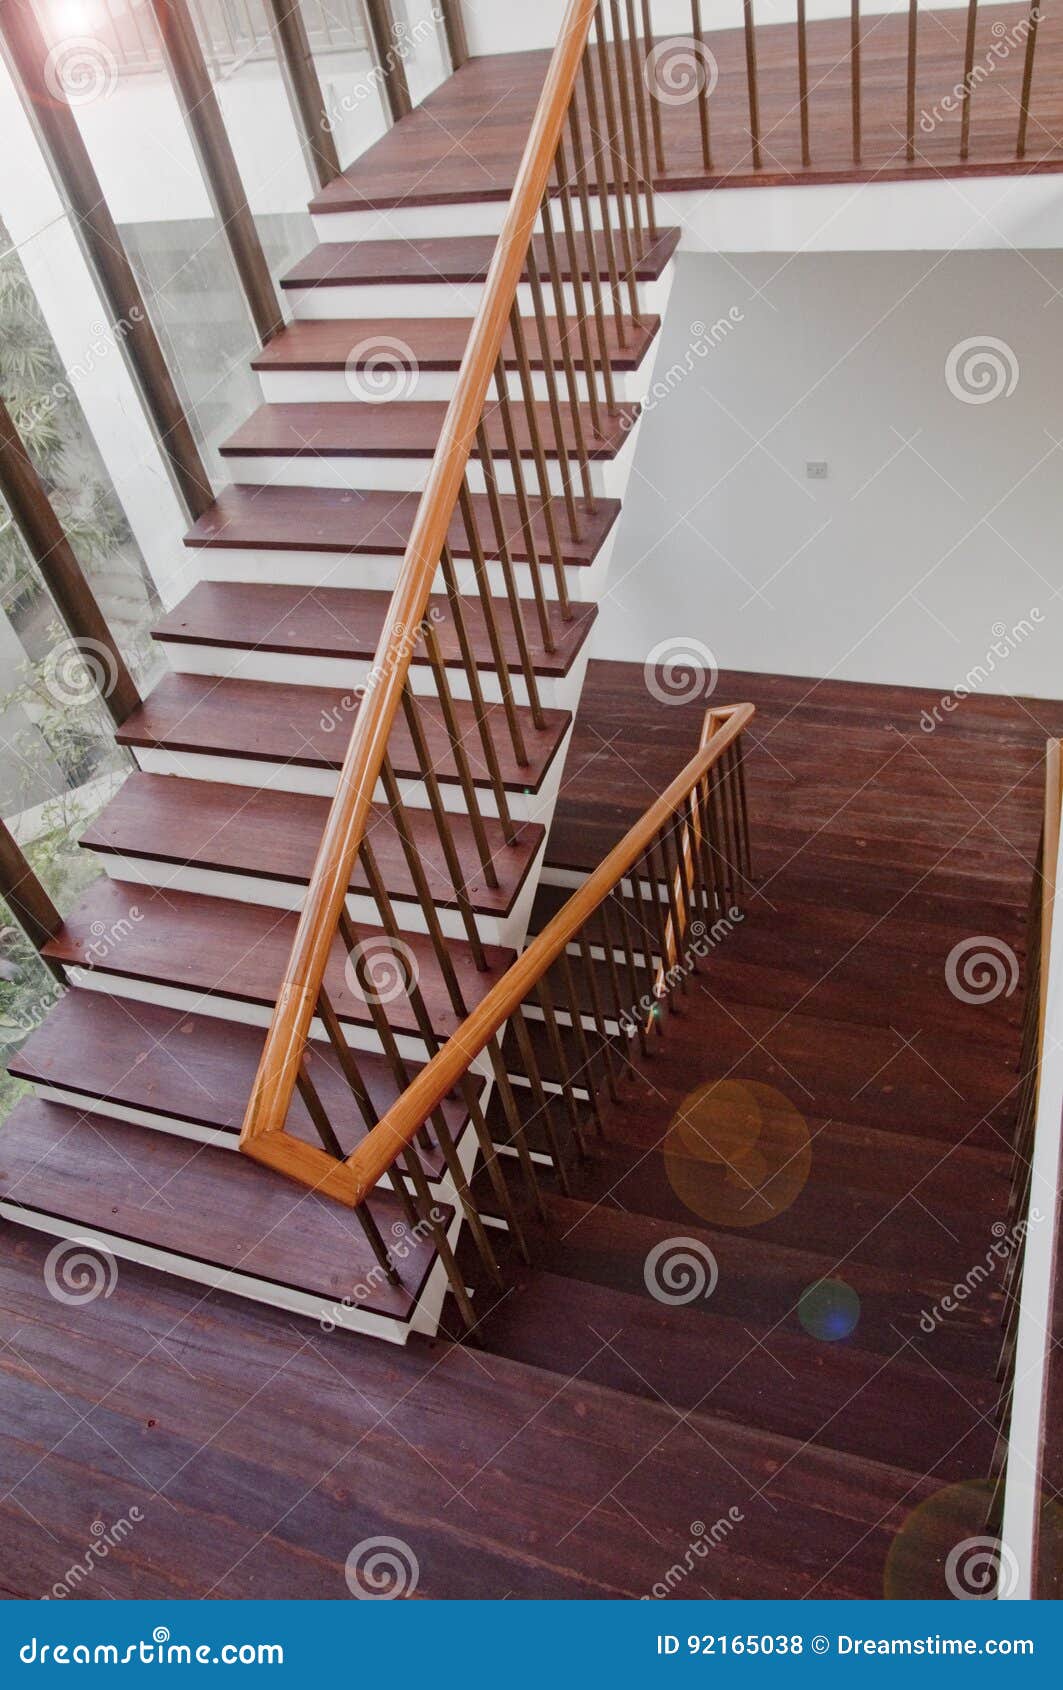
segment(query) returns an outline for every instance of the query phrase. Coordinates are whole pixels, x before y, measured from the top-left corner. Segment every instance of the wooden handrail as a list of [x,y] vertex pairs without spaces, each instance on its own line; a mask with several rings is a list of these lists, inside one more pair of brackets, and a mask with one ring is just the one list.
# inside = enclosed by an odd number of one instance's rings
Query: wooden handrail
[[356,718],[264,1046],[241,1133],[241,1148],[247,1150],[264,1136],[283,1131],[358,849],[367,828],[373,795],[407,677],[411,654],[405,630],[421,625],[455,509],[522,274],[539,209],[547,189],[598,0],[569,0],[558,44],[555,48],[453,394],[375,655],[372,672],[382,679],[365,695]]
[[456,1085],[492,1037],[502,1028],[593,914],[639,860],[649,844],[729,747],[737,741],[755,713],[751,702],[710,711],[700,750],[496,983],[347,1160],[356,1204],[366,1198],[428,1117]]
[[1045,780],[1041,874],[1039,1013],[1039,1057],[1043,1058],[1046,1017],[1047,1013],[1048,971],[1056,890],[1056,868],[1060,842],[1061,808],[1063,801],[1063,764],[1061,760],[1061,741],[1049,740],[1046,745]]

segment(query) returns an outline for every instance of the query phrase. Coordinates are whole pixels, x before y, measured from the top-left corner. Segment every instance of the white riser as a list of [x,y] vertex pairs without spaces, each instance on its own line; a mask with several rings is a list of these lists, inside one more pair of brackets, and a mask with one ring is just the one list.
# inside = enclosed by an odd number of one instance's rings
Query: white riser
[[[306,890],[305,885],[172,861],[159,861],[134,855],[100,853],[99,860],[109,876],[117,881],[161,889],[205,895],[293,912],[301,910]],[[476,929],[485,944],[518,949],[522,946],[538,880],[545,840],[509,914],[504,918],[481,913],[476,916]],[[419,903],[392,895],[391,905],[399,928],[402,932],[428,934],[427,922]],[[345,903],[353,921],[371,926],[379,924],[380,914],[370,895],[349,895]],[[465,942],[465,927],[459,910],[436,905],[436,913],[445,938]]]
[[[345,371],[262,370],[258,373],[263,400],[267,403],[292,403],[347,402],[366,398],[367,390],[360,385],[357,369],[348,377]],[[389,396],[400,401],[449,401],[455,392],[458,371],[436,371],[412,368],[396,378]],[[635,402],[644,396],[647,386],[641,370],[613,372],[613,386],[618,403]],[[533,392],[539,400],[549,399],[549,384],[544,371],[535,369],[532,373]],[[523,397],[519,374],[510,370],[507,385],[511,399],[519,403]],[[558,396],[563,402],[568,396],[567,379],[563,368],[556,371]],[[576,386],[581,399],[587,399],[588,386],[584,372],[576,371]],[[595,391],[603,392],[599,381]]]
[[[353,691],[365,685],[374,665],[368,660],[299,656],[268,651],[164,641],[160,643],[174,672],[300,686],[335,686]],[[544,708],[575,709],[579,699],[586,665],[588,640],[566,677],[537,677],[539,698]],[[414,663],[408,670],[415,695],[436,698],[437,690],[432,669],[424,663]],[[453,666],[446,670],[453,696],[467,701],[470,696],[469,677],[463,669]],[[496,670],[478,670],[482,690],[488,702],[500,702],[503,694]],[[529,703],[525,676],[519,671],[509,673],[514,699],[521,706]],[[530,637],[538,632],[533,604],[525,607],[525,625]],[[503,614],[508,622],[508,607]]]
[[[484,292],[484,283],[436,281],[395,284],[361,283],[287,287],[283,291],[288,308],[297,319],[426,318],[468,318],[476,315]],[[670,286],[671,263],[657,280],[637,283],[637,296],[640,312],[663,315]],[[535,303],[531,286],[523,282],[516,291],[518,309],[523,316],[534,317]],[[564,283],[565,313],[575,316],[576,298],[571,283]],[[553,288],[543,287],[544,305],[548,315],[554,315]],[[603,304],[607,311],[613,308],[608,283],[603,280]],[[627,288],[622,295],[623,311],[630,309]],[[585,297],[589,292],[589,284],[585,282]]]
[[[294,487],[309,486],[354,491],[422,492],[431,470],[432,458],[330,455],[321,450],[298,456],[225,454],[226,470],[233,482]],[[630,471],[638,425],[637,419],[617,457],[590,464],[590,481],[594,497],[622,498]],[[494,466],[499,491],[506,495],[516,491],[511,466],[505,457],[495,457]],[[550,489],[563,496],[565,485],[564,465],[553,459],[546,465]],[[468,461],[467,483],[475,494],[487,491],[482,468],[475,458]],[[536,484],[534,460],[523,460],[525,486],[531,494]],[[573,486],[578,495],[581,489],[578,465],[571,463]]]
[[[109,1098],[96,1098],[55,1086],[35,1084],[34,1091],[41,1098],[87,1113],[98,1113],[110,1118],[208,1147],[239,1153],[238,1135],[231,1131],[207,1128],[197,1122],[178,1119],[118,1103]],[[477,1150],[475,1132],[470,1123],[463,1131],[457,1146],[460,1163],[468,1175]],[[441,1180],[429,1180],[431,1194],[449,1203],[456,1201],[452,1183],[445,1171]],[[375,1188],[386,1192],[394,1189],[391,1177],[386,1173]],[[489,1082],[481,1107],[486,1108],[493,1082]],[[407,1178],[407,1189],[414,1195],[412,1184]]]
[[[392,554],[344,554],[291,550],[257,550],[206,547],[193,549],[195,573],[202,580],[394,591],[402,567],[403,557]],[[604,588],[620,521],[616,521],[592,566],[566,568],[565,577],[570,599],[580,602],[596,602]],[[478,594],[472,560],[455,558],[459,593],[472,599]],[[517,562],[513,567],[518,594],[524,601],[533,599],[532,571],[527,564]],[[491,595],[503,598],[506,588],[500,563],[488,563]],[[552,568],[545,560],[540,574],[544,596],[551,601],[558,597]],[[444,596],[445,584],[441,570],[434,579],[432,592]]]
[[[348,1308],[293,1289],[268,1282],[247,1273],[229,1270],[57,1218],[21,1209],[16,1204],[0,1200],[0,1216],[55,1237],[75,1239],[115,1257],[164,1272],[172,1276],[300,1315],[319,1323],[326,1318],[345,1329],[404,1345],[412,1331],[436,1332],[442,1300],[434,1281],[443,1268],[437,1263],[409,1324],[354,1307]],[[451,1230],[452,1242],[460,1229],[460,1216],[456,1214]]]
[[[499,235],[508,209],[508,199],[429,206],[398,206],[379,209],[319,212],[312,216],[315,238],[321,243],[376,241],[401,239],[418,240],[440,237]],[[560,251],[564,244],[563,213],[559,201],[551,201],[551,222]],[[602,227],[601,202],[596,192],[589,192],[590,223],[595,230]],[[574,229],[583,229],[582,205],[579,196],[573,192],[570,202]],[[607,197],[612,228],[619,226],[613,194]],[[645,201],[640,199],[639,211],[645,229]],[[625,208],[631,228],[631,209],[628,201]]]
[[[337,774],[335,770],[228,756],[138,747],[133,749],[138,766],[146,772],[217,781],[253,788],[271,787],[280,790],[331,797],[336,790]],[[571,728],[553,760],[538,794],[512,790],[506,795],[514,822],[538,821],[548,828],[571,735]],[[429,806],[423,781],[401,781],[402,800],[407,807],[422,809]],[[458,784],[445,783],[442,787],[447,809],[456,813],[465,811],[464,795]],[[486,787],[476,788],[481,813],[486,816],[498,815],[493,793]],[[373,801],[385,803],[383,788],[378,784]]]

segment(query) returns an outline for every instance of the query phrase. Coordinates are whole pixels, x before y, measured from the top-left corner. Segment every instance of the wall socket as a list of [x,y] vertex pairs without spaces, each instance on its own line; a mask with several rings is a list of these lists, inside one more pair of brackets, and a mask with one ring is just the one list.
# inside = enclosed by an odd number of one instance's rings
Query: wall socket
[[806,464],[806,475],[808,479],[823,480],[828,478],[828,465],[826,461],[808,461]]

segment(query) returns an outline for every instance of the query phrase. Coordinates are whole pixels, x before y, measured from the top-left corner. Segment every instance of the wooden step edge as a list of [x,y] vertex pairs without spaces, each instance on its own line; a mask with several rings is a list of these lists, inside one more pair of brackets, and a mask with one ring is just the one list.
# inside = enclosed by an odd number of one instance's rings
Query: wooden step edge
[[[408,342],[421,338],[416,327],[431,324],[431,319],[412,319],[408,339],[395,332],[398,325],[390,319],[306,319],[284,328],[250,360],[255,372],[331,373],[372,368],[378,359],[383,345],[387,350],[389,370],[432,373],[458,373],[464,353],[417,352]],[[627,349],[616,342],[605,361],[614,373],[625,374],[639,370],[661,328],[661,317],[647,313],[632,330],[633,344]],[[534,319],[524,319],[529,368],[539,373],[547,368]],[[353,343],[345,356],[335,352],[314,354],[311,343],[333,339],[345,330]],[[568,338],[573,367],[582,373],[588,367],[578,335],[571,329]],[[501,355],[506,369],[519,369],[517,353],[507,343]],[[600,372],[604,364],[592,329],[590,366]],[[563,373],[566,361],[559,343],[552,359],[553,369]],[[463,320],[438,319],[441,328]],[[305,343],[301,350],[292,350],[298,343]]]
[[[415,241],[398,239],[369,242],[322,242],[280,280],[282,290],[337,286],[389,286],[478,285],[485,282],[497,243],[495,237],[428,237]],[[637,283],[652,283],[660,278],[679,246],[682,231],[675,227],[659,229],[657,240],[632,256],[632,272]],[[599,279],[608,284],[610,279],[605,243],[599,240]],[[413,273],[410,268],[411,254],[419,248],[431,254],[421,271]],[[343,256],[357,249],[367,268],[343,269]],[[571,280],[571,272],[566,259],[561,262],[563,280]],[[581,268],[584,281],[590,279],[591,267],[585,258]],[[544,262],[540,264],[540,276],[548,280],[550,271]],[[470,258],[470,246],[477,254]]]

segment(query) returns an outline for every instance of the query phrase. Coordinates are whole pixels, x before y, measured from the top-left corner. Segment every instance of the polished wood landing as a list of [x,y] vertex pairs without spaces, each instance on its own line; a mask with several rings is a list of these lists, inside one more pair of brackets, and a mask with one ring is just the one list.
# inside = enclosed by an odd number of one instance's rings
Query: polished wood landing
[[[757,25],[757,39],[762,167],[753,169],[744,34],[739,29],[710,31],[704,36],[719,72],[710,103],[711,170],[703,162],[697,100],[660,106],[666,164],[656,183],[662,189],[919,178],[1060,169],[1063,163],[1063,14],[1044,8],[1038,31],[1025,159],[1016,160],[1027,6],[1010,4],[979,7],[975,48],[969,158],[960,163],[960,103],[954,96],[964,74],[966,9],[920,10],[915,113],[915,159],[906,160],[907,12],[864,16],[861,31],[861,157],[853,158],[849,19],[812,20],[808,26],[810,165],[802,165],[796,28],[792,24]],[[314,208],[322,212],[508,198],[550,56],[545,51],[474,58],[318,196]],[[440,131],[450,137],[450,149],[440,157]]]
[[[423,1597],[635,1597],[652,1592],[707,1527],[728,1516],[732,1526],[671,1595],[880,1597],[914,1564],[926,1595],[942,1594],[947,1549],[981,1530],[991,1444],[999,1295],[992,1276],[929,1333],[920,1320],[985,1254],[1004,1209],[1009,1094],[1018,1047],[1018,993],[971,1005],[950,994],[944,974],[952,946],[986,934],[1022,953],[1024,907],[1037,835],[1043,738],[1063,730],[1063,705],[972,697],[931,736],[918,725],[930,694],[725,673],[715,697],[756,702],[748,769],[759,892],[666,1026],[669,1055],[631,1080],[572,1196],[552,1198],[531,1271],[506,1263],[510,1288],[496,1305],[480,1286],[478,1347],[414,1344],[404,1352],[120,1264],[112,1295],[74,1306],[54,1299],[44,1277],[51,1240],[11,1226],[0,1260],[0,1517],[8,1548],[0,1581],[13,1595],[39,1596],[83,1554],[95,1521],[144,1514],[79,1596],[348,1597],[343,1565],[354,1544],[384,1534],[410,1545]],[[549,858],[589,867],[691,753],[705,700],[665,708],[648,701],[641,666],[592,662]],[[772,1089],[771,1119],[807,1128],[811,1152],[790,1203],[754,1227],[663,1145],[684,1100],[711,1083]],[[646,1258],[678,1237],[712,1249],[720,1275],[712,1296],[670,1306],[647,1293]],[[188,1113],[223,1127],[238,1114],[238,1099],[194,1101],[213,1081],[208,1063],[177,1077]],[[128,1102],[169,1086],[162,1051],[154,1051]],[[826,1279],[849,1288],[803,1298]],[[151,1011],[160,1040],[171,1012]],[[172,1040],[182,1064],[194,1041]]]

